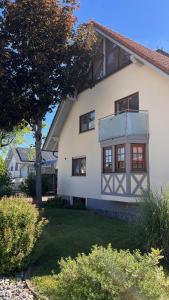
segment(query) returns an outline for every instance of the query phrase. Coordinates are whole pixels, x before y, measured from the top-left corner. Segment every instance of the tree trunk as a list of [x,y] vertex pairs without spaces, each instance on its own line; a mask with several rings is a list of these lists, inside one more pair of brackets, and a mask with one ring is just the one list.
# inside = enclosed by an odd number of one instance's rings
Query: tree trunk
[[42,138],[42,119],[39,119],[36,125],[35,135],[35,139],[36,163],[36,204],[38,207],[42,206],[42,178],[41,174],[42,158],[41,152]]

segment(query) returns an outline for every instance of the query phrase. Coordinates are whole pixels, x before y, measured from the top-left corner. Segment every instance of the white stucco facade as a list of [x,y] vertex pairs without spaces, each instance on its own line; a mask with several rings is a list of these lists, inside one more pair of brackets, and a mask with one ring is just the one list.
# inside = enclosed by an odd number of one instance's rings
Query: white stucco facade
[[[75,101],[69,114],[65,121],[60,136],[59,140],[58,179],[58,193],[68,196],[75,197],[79,197],[129,202],[133,201],[131,198],[107,195],[102,195],[101,190],[101,176],[102,172],[101,155],[101,147],[98,138],[99,134],[98,129],[98,125],[99,119],[114,113],[114,101],[139,91],[139,109],[148,111],[149,119],[149,134],[148,157],[149,163],[148,170],[151,188],[158,190],[166,187],[169,183],[169,162],[167,158],[169,151],[169,142],[168,138],[169,128],[169,119],[168,115],[169,109],[169,79],[160,72],[156,71],[145,65],[141,66],[136,64],[132,64],[108,77],[96,85],[92,89],[88,89],[80,94],[77,101]],[[79,116],[91,111],[95,109],[95,129],[83,133],[79,133]],[[72,158],[80,157],[86,156],[86,177],[78,177],[72,176]]]

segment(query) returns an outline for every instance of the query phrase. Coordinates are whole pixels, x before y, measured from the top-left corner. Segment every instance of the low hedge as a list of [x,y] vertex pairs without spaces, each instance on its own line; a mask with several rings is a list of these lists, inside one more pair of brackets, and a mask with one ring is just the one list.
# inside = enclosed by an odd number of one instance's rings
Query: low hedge
[[61,270],[60,274],[55,275],[55,286],[52,286],[51,299],[60,300],[84,300],[88,299],[93,300],[110,300],[114,299],[119,300],[140,300],[147,299],[156,300],[169,299],[169,285],[164,275],[163,268],[158,266],[160,258],[160,251],[154,250],[149,254],[141,255],[140,251],[136,251],[132,254],[128,251],[117,251],[108,246],[107,248],[99,247],[94,247],[92,251],[89,255],[81,254],[80,253],[76,259],[67,258],[66,260],[62,259],[60,263]]
[[38,210],[32,204],[21,198],[3,198],[0,202],[0,275],[9,274],[18,271],[24,268],[27,264],[29,260],[30,255],[39,236],[43,228],[44,222],[40,217]]

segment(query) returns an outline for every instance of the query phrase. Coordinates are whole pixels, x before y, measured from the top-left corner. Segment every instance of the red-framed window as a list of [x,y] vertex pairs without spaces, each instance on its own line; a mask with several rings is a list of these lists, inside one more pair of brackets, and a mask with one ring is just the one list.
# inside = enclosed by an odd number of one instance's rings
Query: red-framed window
[[135,93],[131,95],[116,101],[115,102],[115,114],[119,114],[125,112],[138,112],[139,110],[139,93],[137,93],[139,92]]
[[125,172],[126,170],[126,153],[125,144],[119,144],[121,145],[116,145],[115,148],[115,171],[118,172]]
[[131,171],[136,172],[145,172],[146,170],[146,144],[131,144]]
[[112,147],[107,147],[103,148],[103,173],[111,173],[112,171]]

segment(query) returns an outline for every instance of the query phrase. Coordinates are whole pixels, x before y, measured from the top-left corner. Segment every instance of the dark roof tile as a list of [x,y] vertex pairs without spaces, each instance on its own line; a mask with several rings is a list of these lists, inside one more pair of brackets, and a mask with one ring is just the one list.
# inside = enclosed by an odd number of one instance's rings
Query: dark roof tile
[[[16,150],[21,161],[24,162],[34,162],[35,160],[35,156],[31,157],[32,155],[30,153],[30,148],[17,147]],[[43,151],[42,152],[42,160],[45,162],[52,161],[56,161],[57,158],[54,156],[53,152]]]

